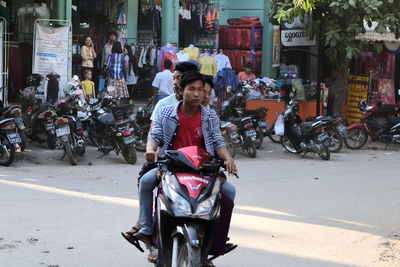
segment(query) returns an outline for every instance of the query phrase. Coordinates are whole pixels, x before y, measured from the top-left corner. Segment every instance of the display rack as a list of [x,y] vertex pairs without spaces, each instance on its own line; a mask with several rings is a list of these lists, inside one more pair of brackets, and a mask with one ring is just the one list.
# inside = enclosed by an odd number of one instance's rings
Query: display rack
[[[251,42],[251,62],[255,62],[259,67],[260,70],[261,68],[261,62],[258,62],[255,53],[256,49],[261,42],[262,42],[263,36],[263,29],[257,28],[253,25],[252,24]],[[255,34],[256,32],[260,32],[260,35],[258,39],[256,38]],[[253,65],[252,67],[252,71],[256,70],[255,69]]]

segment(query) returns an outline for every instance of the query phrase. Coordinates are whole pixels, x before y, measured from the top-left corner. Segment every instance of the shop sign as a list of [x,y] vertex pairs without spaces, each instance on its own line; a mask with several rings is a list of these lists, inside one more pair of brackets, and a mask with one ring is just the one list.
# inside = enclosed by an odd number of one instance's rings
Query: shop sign
[[70,62],[70,27],[64,27],[52,28],[36,24],[36,28],[34,42],[33,67],[33,73],[38,73],[45,77],[51,72],[54,72],[60,75],[59,88],[59,92],[62,92],[66,86],[68,81],[69,69],[71,65]]
[[292,30],[282,30],[281,35],[281,39],[282,45],[287,46],[315,46],[316,44],[316,38],[310,39],[307,35],[304,29],[296,29]]
[[386,32],[381,34],[376,32],[375,30],[379,24],[378,22],[374,21],[373,20],[370,27],[365,19],[363,24],[366,31],[365,33],[360,33],[356,36],[355,40],[368,41],[375,41],[396,42],[400,42],[400,40],[396,38],[394,33],[391,33],[388,27],[386,28]]
[[280,64],[280,52],[281,48],[280,35],[280,26],[274,26],[274,30],[273,47],[273,67],[278,67]]

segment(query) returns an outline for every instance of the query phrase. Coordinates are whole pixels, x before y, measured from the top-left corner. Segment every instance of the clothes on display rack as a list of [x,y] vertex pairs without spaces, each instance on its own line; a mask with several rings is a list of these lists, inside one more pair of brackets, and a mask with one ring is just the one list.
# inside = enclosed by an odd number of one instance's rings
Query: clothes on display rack
[[26,4],[26,6],[22,7],[18,10],[17,16],[18,18],[18,29],[19,33],[31,33],[33,32],[34,18],[34,11],[35,7],[33,7],[29,4]]
[[116,18],[117,18],[116,23],[116,24],[121,25],[125,25],[127,24],[126,15],[125,3],[121,2],[120,2],[118,6]]
[[[174,46],[170,44],[168,44],[160,49],[160,54],[158,62],[158,68],[159,72],[161,71],[163,63],[163,59],[165,54],[171,51],[172,52],[175,54],[177,53],[177,48]],[[176,59],[177,61],[177,58]]]
[[176,64],[178,63],[178,59],[177,54],[172,51],[170,51],[164,55],[162,59],[162,65],[161,70],[163,71],[165,70],[164,65],[164,61],[166,60],[170,60],[172,63],[172,65],[170,69],[172,73],[174,69]]
[[239,85],[239,82],[237,78],[234,70],[227,68],[222,69],[224,70],[219,71],[216,77],[215,77],[213,81],[214,85],[214,89],[216,93],[216,94],[220,99],[223,98],[226,93],[226,88],[231,87],[232,89],[232,93],[236,91]]
[[222,53],[215,55],[215,59],[217,64],[217,72],[218,72],[225,68],[232,68],[231,65],[230,61],[228,57]]
[[199,48],[198,48],[193,45],[188,45],[190,46],[185,48],[184,47],[183,52],[188,54],[189,55],[189,59],[193,60],[198,61],[199,57]]
[[11,8],[7,7],[7,2],[5,1],[1,1],[0,8],[0,17],[2,17],[6,20],[7,24],[8,28],[9,28],[10,22],[10,9]]
[[191,59],[188,61],[196,65],[199,72],[200,72],[200,66],[198,62],[192,59]]
[[58,98],[59,94],[59,85],[60,75],[54,72],[50,72],[46,77],[48,81],[47,84],[47,96],[46,101],[52,104],[56,102]]
[[184,50],[180,50],[177,54],[178,60],[180,62],[189,61],[190,57],[188,56],[190,55],[184,52],[182,51]]
[[219,12],[218,10],[214,8],[214,9],[208,11],[205,23],[206,25],[205,24],[206,31],[211,32],[218,31],[219,23]]
[[215,77],[217,73],[217,69],[216,62],[215,58],[212,57],[208,55],[205,56],[200,58],[199,57],[198,63],[199,61],[200,69],[200,73],[207,75],[209,75]]
[[[36,19],[50,19],[51,15],[50,10],[47,6],[47,4],[42,2],[38,8],[37,6],[34,10],[34,15]],[[41,22],[40,24],[48,26],[49,24],[49,22]]]

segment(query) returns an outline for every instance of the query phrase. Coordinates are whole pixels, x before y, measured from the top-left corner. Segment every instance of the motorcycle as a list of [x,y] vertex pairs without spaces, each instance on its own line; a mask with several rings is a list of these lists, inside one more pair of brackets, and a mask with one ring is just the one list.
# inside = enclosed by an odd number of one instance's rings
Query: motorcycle
[[48,147],[51,149],[55,149],[57,145],[57,138],[54,123],[56,119],[56,113],[53,106],[49,104],[43,104],[40,99],[35,99],[35,94],[36,90],[35,87],[26,87],[22,92],[22,111],[23,111],[22,115],[23,121],[26,127],[25,133],[32,141],[36,141],[40,143],[47,142]]
[[9,118],[7,119],[0,119],[0,165],[4,166],[8,166],[14,161],[15,157],[15,150],[17,144],[21,143],[20,137],[17,131],[14,119]]
[[165,171],[162,176],[156,200],[156,223],[158,255],[158,266],[189,266],[196,267],[205,265],[213,239],[220,212],[221,184],[218,176],[223,165],[223,161],[212,156],[202,148],[195,146],[180,148],[176,151],[170,150],[166,151],[166,159],[158,161]]
[[63,148],[64,152],[64,156],[67,155],[72,165],[77,165],[77,155],[83,156],[86,150],[86,144],[84,140],[83,131],[82,125],[78,116],[77,113],[82,107],[83,109],[83,104],[78,95],[75,94],[74,90],[70,90],[72,91],[65,97],[58,100],[55,105],[58,117],[55,122],[56,130],[56,134],[60,141],[60,144]]
[[342,149],[347,130],[347,128],[343,125],[342,120],[341,118],[323,116],[320,116],[316,117],[310,117],[305,120],[309,122],[321,121],[323,124],[324,131],[329,135],[331,142],[332,140],[332,145],[328,147],[329,151],[332,153],[338,153]]
[[284,134],[281,138],[281,143],[285,150],[291,153],[298,154],[304,152],[304,157],[309,152],[317,153],[322,160],[330,160],[330,152],[328,148],[332,143],[327,133],[323,129],[323,121],[309,122],[301,122],[300,117],[296,114],[299,108],[297,101],[291,100],[283,112]]
[[26,129],[25,125],[21,116],[21,110],[20,106],[16,105],[4,108],[1,103],[0,108],[0,118],[14,118],[14,120],[18,134],[19,134],[21,141],[19,144],[21,151],[24,151],[26,147],[26,138],[24,132],[25,128]]
[[151,118],[154,100],[154,99],[153,97],[148,100],[146,107],[138,107],[136,113],[131,116],[131,123],[132,127],[134,130],[134,134],[137,138],[136,145],[136,149],[139,151],[144,151],[146,150],[146,146],[148,134],[150,129],[151,123],[150,116]]
[[361,120],[351,125],[347,129],[347,133],[345,141],[346,146],[352,149],[358,149],[364,146],[368,139],[369,135],[372,141],[377,141],[385,143],[400,144],[400,117],[391,117],[377,118],[380,112],[377,106],[373,104],[368,105],[363,99],[358,105],[358,107],[363,113]]
[[230,122],[221,122],[221,132],[224,139],[224,142],[227,148],[229,153],[232,158],[235,157],[236,153],[236,147],[240,145],[240,141],[239,136],[236,125]]
[[130,126],[130,119],[128,119],[126,115],[131,106],[129,105],[116,106],[117,99],[105,96],[99,102],[96,98],[89,101],[90,109],[90,119],[88,120],[87,127],[88,135],[91,142],[98,147],[99,151],[103,152],[105,155],[114,150],[118,156],[121,152],[127,163],[135,165],[137,158],[135,146],[136,139],[133,133],[133,130]]

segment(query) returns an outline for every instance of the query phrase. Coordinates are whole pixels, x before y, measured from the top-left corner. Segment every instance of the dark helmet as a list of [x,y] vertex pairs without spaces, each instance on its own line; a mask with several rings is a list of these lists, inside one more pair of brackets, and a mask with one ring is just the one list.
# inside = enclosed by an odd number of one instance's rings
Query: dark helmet
[[35,73],[28,75],[27,80],[27,85],[30,86],[39,86],[40,84],[44,79],[44,77],[42,75]]
[[365,112],[363,111],[366,111],[367,104],[365,100],[361,100],[358,105],[358,107],[361,111]]

